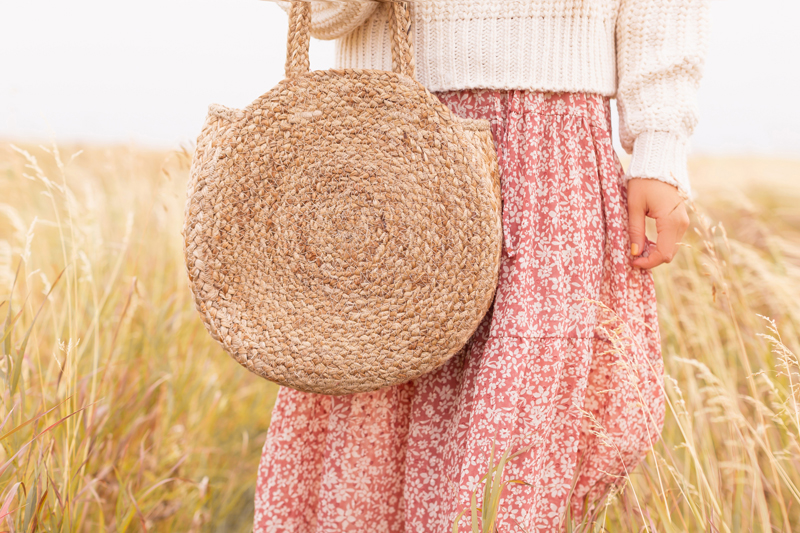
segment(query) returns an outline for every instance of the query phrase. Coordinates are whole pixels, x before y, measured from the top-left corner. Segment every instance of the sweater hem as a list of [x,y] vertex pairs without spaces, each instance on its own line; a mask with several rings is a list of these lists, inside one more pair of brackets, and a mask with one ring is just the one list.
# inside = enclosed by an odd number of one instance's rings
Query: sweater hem
[[[617,88],[614,23],[605,16],[571,17],[521,17],[493,19],[429,20],[422,22],[416,16],[412,24],[417,79],[431,91],[475,89],[522,90],[561,92],[583,92],[614,96]],[[385,9],[337,42],[336,68],[372,68],[391,71],[390,32]]]

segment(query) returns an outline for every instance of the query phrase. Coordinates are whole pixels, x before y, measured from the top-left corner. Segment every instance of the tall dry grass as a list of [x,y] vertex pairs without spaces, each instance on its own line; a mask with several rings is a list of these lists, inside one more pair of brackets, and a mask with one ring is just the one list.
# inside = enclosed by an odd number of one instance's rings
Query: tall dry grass
[[[3,352],[0,421],[0,531],[248,531],[251,527],[253,486],[275,388],[234,364],[211,340],[196,317],[185,280],[180,235],[188,153],[166,154],[126,148],[91,148],[80,154],[28,146],[25,150],[0,149],[0,342]],[[668,410],[664,436],[621,493],[609,500],[594,524],[571,524],[572,531],[800,531],[800,408],[800,252],[800,195],[786,187],[757,187],[743,195],[716,185],[702,200],[684,250],[674,264],[657,272],[667,377]],[[488,499],[496,500],[503,480],[495,473]],[[784,181],[800,179],[799,165],[790,165]],[[482,510],[476,520],[492,521],[490,509]]]
[[632,476],[622,495],[610,502],[607,514],[611,530],[682,531],[800,531],[800,269],[800,195],[795,194],[800,183],[800,165],[795,165],[783,182],[744,185],[745,189],[727,189],[722,183],[706,190],[694,212],[694,225],[678,261],[657,271],[656,277],[666,374],[667,418],[661,442]]
[[0,512],[0,523],[14,531],[246,531],[251,525],[252,502],[257,462],[276,388],[248,374],[220,352],[199,323],[189,297],[181,255],[180,231],[188,155],[155,153],[125,149],[91,149],[77,156],[34,148],[30,152],[3,150],[0,166],[0,293],[3,347],[0,423]]

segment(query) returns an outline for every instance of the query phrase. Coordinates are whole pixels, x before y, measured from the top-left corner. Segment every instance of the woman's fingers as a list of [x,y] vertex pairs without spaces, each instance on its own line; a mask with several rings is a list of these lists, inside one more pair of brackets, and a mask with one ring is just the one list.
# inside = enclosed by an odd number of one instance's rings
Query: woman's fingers
[[[689,225],[689,218],[683,200],[675,187],[666,183],[650,179],[634,179],[629,180],[628,196],[629,212],[629,230],[631,241],[632,266],[644,269],[650,269],[673,260],[678,250],[679,242]],[[657,240],[654,246],[646,245],[645,226],[646,216],[656,220]]]
[[646,225],[646,217],[647,207],[645,202],[645,198],[641,195],[633,195],[629,197],[628,205],[629,223],[629,231],[631,247],[631,256],[636,257],[645,252],[646,235],[645,231]]
[[678,244],[686,229],[682,224],[679,216],[669,216],[656,220],[658,234],[655,247],[650,247],[646,257],[642,256],[636,258],[633,262],[633,266],[644,269],[651,269],[665,263],[670,263],[673,259],[678,249]]

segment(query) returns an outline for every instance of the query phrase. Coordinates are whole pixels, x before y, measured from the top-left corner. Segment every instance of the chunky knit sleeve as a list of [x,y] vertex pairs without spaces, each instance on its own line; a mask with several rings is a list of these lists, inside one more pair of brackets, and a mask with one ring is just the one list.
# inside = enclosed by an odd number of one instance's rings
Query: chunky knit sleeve
[[632,157],[627,177],[658,179],[676,186],[687,195],[692,196],[687,169],[687,142],[693,131],[698,118],[696,92],[702,75],[708,38],[708,0],[621,0],[616,30],[618,84],[617,97],[620,116],[620,135],[622,146]]
[[[332,40],[346,35],[366,21],[375,11],[379,4],[375,2],[348,2],[318,1],[312,3],[312,16],[311,33],[313,37],[325,40]],[[277,2],[287,13],[291,5],[289,1]]]

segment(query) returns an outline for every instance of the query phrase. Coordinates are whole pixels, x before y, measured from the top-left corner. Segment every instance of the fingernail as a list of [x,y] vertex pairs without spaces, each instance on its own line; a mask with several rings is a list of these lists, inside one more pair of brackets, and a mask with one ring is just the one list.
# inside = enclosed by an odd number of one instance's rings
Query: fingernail
[[631,254],[634,256],[638,256],[639,254],[639,248],[637,243],[632,243],[631,248]]

